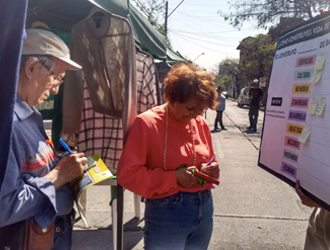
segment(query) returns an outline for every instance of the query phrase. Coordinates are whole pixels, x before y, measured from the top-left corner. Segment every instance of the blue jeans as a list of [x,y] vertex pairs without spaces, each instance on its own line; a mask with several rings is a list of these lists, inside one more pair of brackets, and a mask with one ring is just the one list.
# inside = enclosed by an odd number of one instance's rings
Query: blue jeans
[[221,130],[222,129],[224,129],[223,123],[222,121],[223,111],[218,110],[216,111],[217,113],[214,124],[214,130],[218,129],[217,128],[217,124],[220,123]]
[[56,217],[55,222],[54,242],[51,250],[70,250],[72,246],[72,238],[73,224],[74,214],[64,216],[60,217]]
[[212,195],[210,190],[205,190],[198,192],[178,192],[177,194],[158,199],[146,199],[144,243],[146,250],[202,250],[207,249],[212,234],[213,226],[213,204]]

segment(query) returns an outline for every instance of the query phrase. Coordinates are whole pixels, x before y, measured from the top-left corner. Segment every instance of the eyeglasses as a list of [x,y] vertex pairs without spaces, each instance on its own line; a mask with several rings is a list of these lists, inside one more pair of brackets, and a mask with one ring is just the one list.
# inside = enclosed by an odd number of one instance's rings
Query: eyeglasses
[[56,76],[54,72],[51,70],[50,69],[44,62],[38,60],[39,63],[54,77],[54,82],[52,88],[55,88],[61,85],[64,81]]

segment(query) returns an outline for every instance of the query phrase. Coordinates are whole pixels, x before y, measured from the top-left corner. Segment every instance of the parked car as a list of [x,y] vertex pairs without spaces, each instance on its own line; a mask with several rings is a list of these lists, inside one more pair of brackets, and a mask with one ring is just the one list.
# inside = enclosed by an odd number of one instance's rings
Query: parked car
[[223,91],[222,93],[226,98],[227,99],[228,99],[228,95],[229,96],[227,91]]
[[242,88],[240,92],[240,94],[238,98],[238,107],[243,107],[244,105],[248,105],[249,107],[250,103],[249,96],[248,97],[250,88]]

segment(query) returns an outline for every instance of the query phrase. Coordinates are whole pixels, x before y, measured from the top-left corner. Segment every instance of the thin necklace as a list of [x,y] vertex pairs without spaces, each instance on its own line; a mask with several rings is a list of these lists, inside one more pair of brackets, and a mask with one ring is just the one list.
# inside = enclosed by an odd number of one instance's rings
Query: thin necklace
[[[165,108],[166,119],[165,126],[165,143],[163,156],[163,160],[164,170],[167,171],[166,162],[167,144],[168,125],[168,120],[169,112],[168,105],[169,105],[168,102]],[[192,166],[195,166],[196,161],[196,157],[195,142],[193,135],[193,129],[192,120],[190,120],[191,134],[193,146],[193,149],[194,157]]]

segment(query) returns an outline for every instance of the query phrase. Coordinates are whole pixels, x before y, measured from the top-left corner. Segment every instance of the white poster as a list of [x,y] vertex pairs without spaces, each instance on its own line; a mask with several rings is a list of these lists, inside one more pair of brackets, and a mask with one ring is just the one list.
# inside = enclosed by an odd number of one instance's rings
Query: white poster
[[307,195],[330,210],[330,109],[326,102],[330,97],[330,15],[317,17],[281,35],[278,41],[268,88],[268,94],[259,159],[260,166],[293,186],[297,178]]

